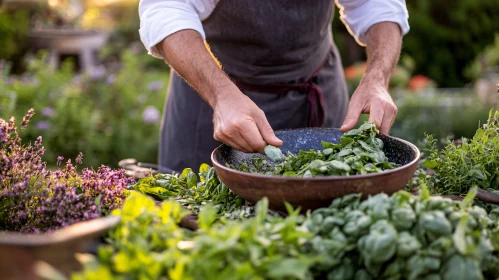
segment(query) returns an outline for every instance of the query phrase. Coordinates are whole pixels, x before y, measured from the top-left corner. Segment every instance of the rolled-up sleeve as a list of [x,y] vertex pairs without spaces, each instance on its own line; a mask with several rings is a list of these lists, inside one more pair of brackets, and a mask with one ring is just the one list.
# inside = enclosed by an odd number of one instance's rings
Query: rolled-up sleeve
[[181,30],[190,29],[198,31],[205,40],[205,35],[202,24],[195,7],[187,1],[179,0],[141,0],[139,5],[140,27],[139,31],[141,40],[149,53],[158,58],[162,58],[155,46],[165,38],[170,35]]
[[340,9],[340,18],[350,32],[359,44],[365,46],[365,37],[366,33],[371,26],[377,23],[384,22],[392,22],[397,23],[400,27],[403,35],[407,34],[409,30],[408,15],[405,0],[336,0],[336,4]]

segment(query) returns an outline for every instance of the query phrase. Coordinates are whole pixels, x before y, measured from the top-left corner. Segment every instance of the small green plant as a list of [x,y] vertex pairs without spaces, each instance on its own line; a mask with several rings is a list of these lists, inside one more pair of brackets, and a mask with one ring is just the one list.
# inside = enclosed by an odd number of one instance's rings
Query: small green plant
[[423,165],[427,168],[434,169],[435,171],[434,181],[436,193],[448,195],[461,195],[467,193],[470,188],[474,186],[494,191],[499,191],[499,111],[492,111],[491,109],[487,123],[477,130],[472,139],[462,138],[460,145],[449,140],[443,149],[439,150],[436,146],[436,141],[431,135],[427,135],[428,151],[428,158]]

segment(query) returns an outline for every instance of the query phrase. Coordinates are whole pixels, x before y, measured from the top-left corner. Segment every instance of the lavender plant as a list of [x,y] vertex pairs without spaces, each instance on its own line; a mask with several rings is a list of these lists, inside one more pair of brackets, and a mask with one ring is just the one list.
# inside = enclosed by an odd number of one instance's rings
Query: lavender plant
[[[0,118],[0,230],[18,231],[28,233],[48,232],[77,222],[84,221],[99,217],[114,209],[119,208],[127,194],[126,187],[134,181],[125,176],[124,170],[114,170],[105,166],[100,166],[97,170],[89,169],[84,169],[81,174],[77,172],[77,165],[82,163],[83,156],[81,152],[75,160],[75,166],[69,158],[63,165],[64,157],[57,157],[57,169],[49,171],[45,162],[41,158],[45,151],[42,142],[42,137],[38,137],[34,144],[23,145],[17,130],[13,116],[9,121]],[[21,122],[21,130],[26,128],[34,112],[31,108]]]

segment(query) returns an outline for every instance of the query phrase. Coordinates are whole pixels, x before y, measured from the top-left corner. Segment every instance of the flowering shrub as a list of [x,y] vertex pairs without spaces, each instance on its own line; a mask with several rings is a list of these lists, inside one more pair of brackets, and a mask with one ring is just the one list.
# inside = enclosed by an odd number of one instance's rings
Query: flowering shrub
[[[119,160],[131,157],[147,162],[157,162],[157,156],[161,114],[166,94],[166,87],[168,83],[168,66],[163,66],[164,71],[160,72],[146,67],[143,57],[147,55],[141,48],[142,55],[131,50],[123,52],[118,62],[105,58],[103,64],[87,74],[76,74],[71,63],[66,63],[58,70],[50,68],[42,55],[29,61],[29,70],[21,76],[0,75],[0,97],[2,92],[15,92],[16,98],[14,114],[18,118],[22,118],[22,114],[33,107],[40,113],[33,117],[33,125],[19,133],[26,143],[35,141],[40,134],[43,138],[46,149],[44,160],[51,166],[55,166],[57,156],[61,155],[67,158],[74,158],[81,152],[86,155],[85,166],[98,166],[102,163],[114,167]],[[7,118],[12,114],[0,110],[0,118]]]
[[[51,231],[74,223],[99,217],[113,209],[119,208],[126,196],[126,187],[134,181],[125,176],[124,170],[114,170],[105,166],[100,166],[97,170],[85,169],[79,174],[69,158],[62,167],[63,156],[57,157],[57,169],[53,170],[47,169],[46,164],[41,158],[46,149],[42,146],[42,139],[40,135],[33,145],[23,145],[17,131],[13,117],[8,121],[0,118],[0,230],[19,231],[29,233],[35,233]],[[25,129],[34,113],[32,108],[23,119],[21,129]],[[75,160],[75,164],[81,164],[83,156],[81,152]]]

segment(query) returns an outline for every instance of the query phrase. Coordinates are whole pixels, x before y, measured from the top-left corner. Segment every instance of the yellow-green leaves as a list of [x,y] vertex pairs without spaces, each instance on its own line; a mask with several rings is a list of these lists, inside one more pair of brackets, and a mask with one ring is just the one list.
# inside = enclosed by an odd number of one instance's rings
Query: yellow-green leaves
[[153,211],[155,204],[153,199],[147,196],[140,194],[136,192],[132,192],[128,198],[125,201],[123,205],[122,210],[120,214],[124,220],[134,220],[144,212]]
[[214,223],[217,218],[217,210],[210,204],[208,204],[202,208],[199,214],[198,221],[199,226],[201,230],[206,230]]

